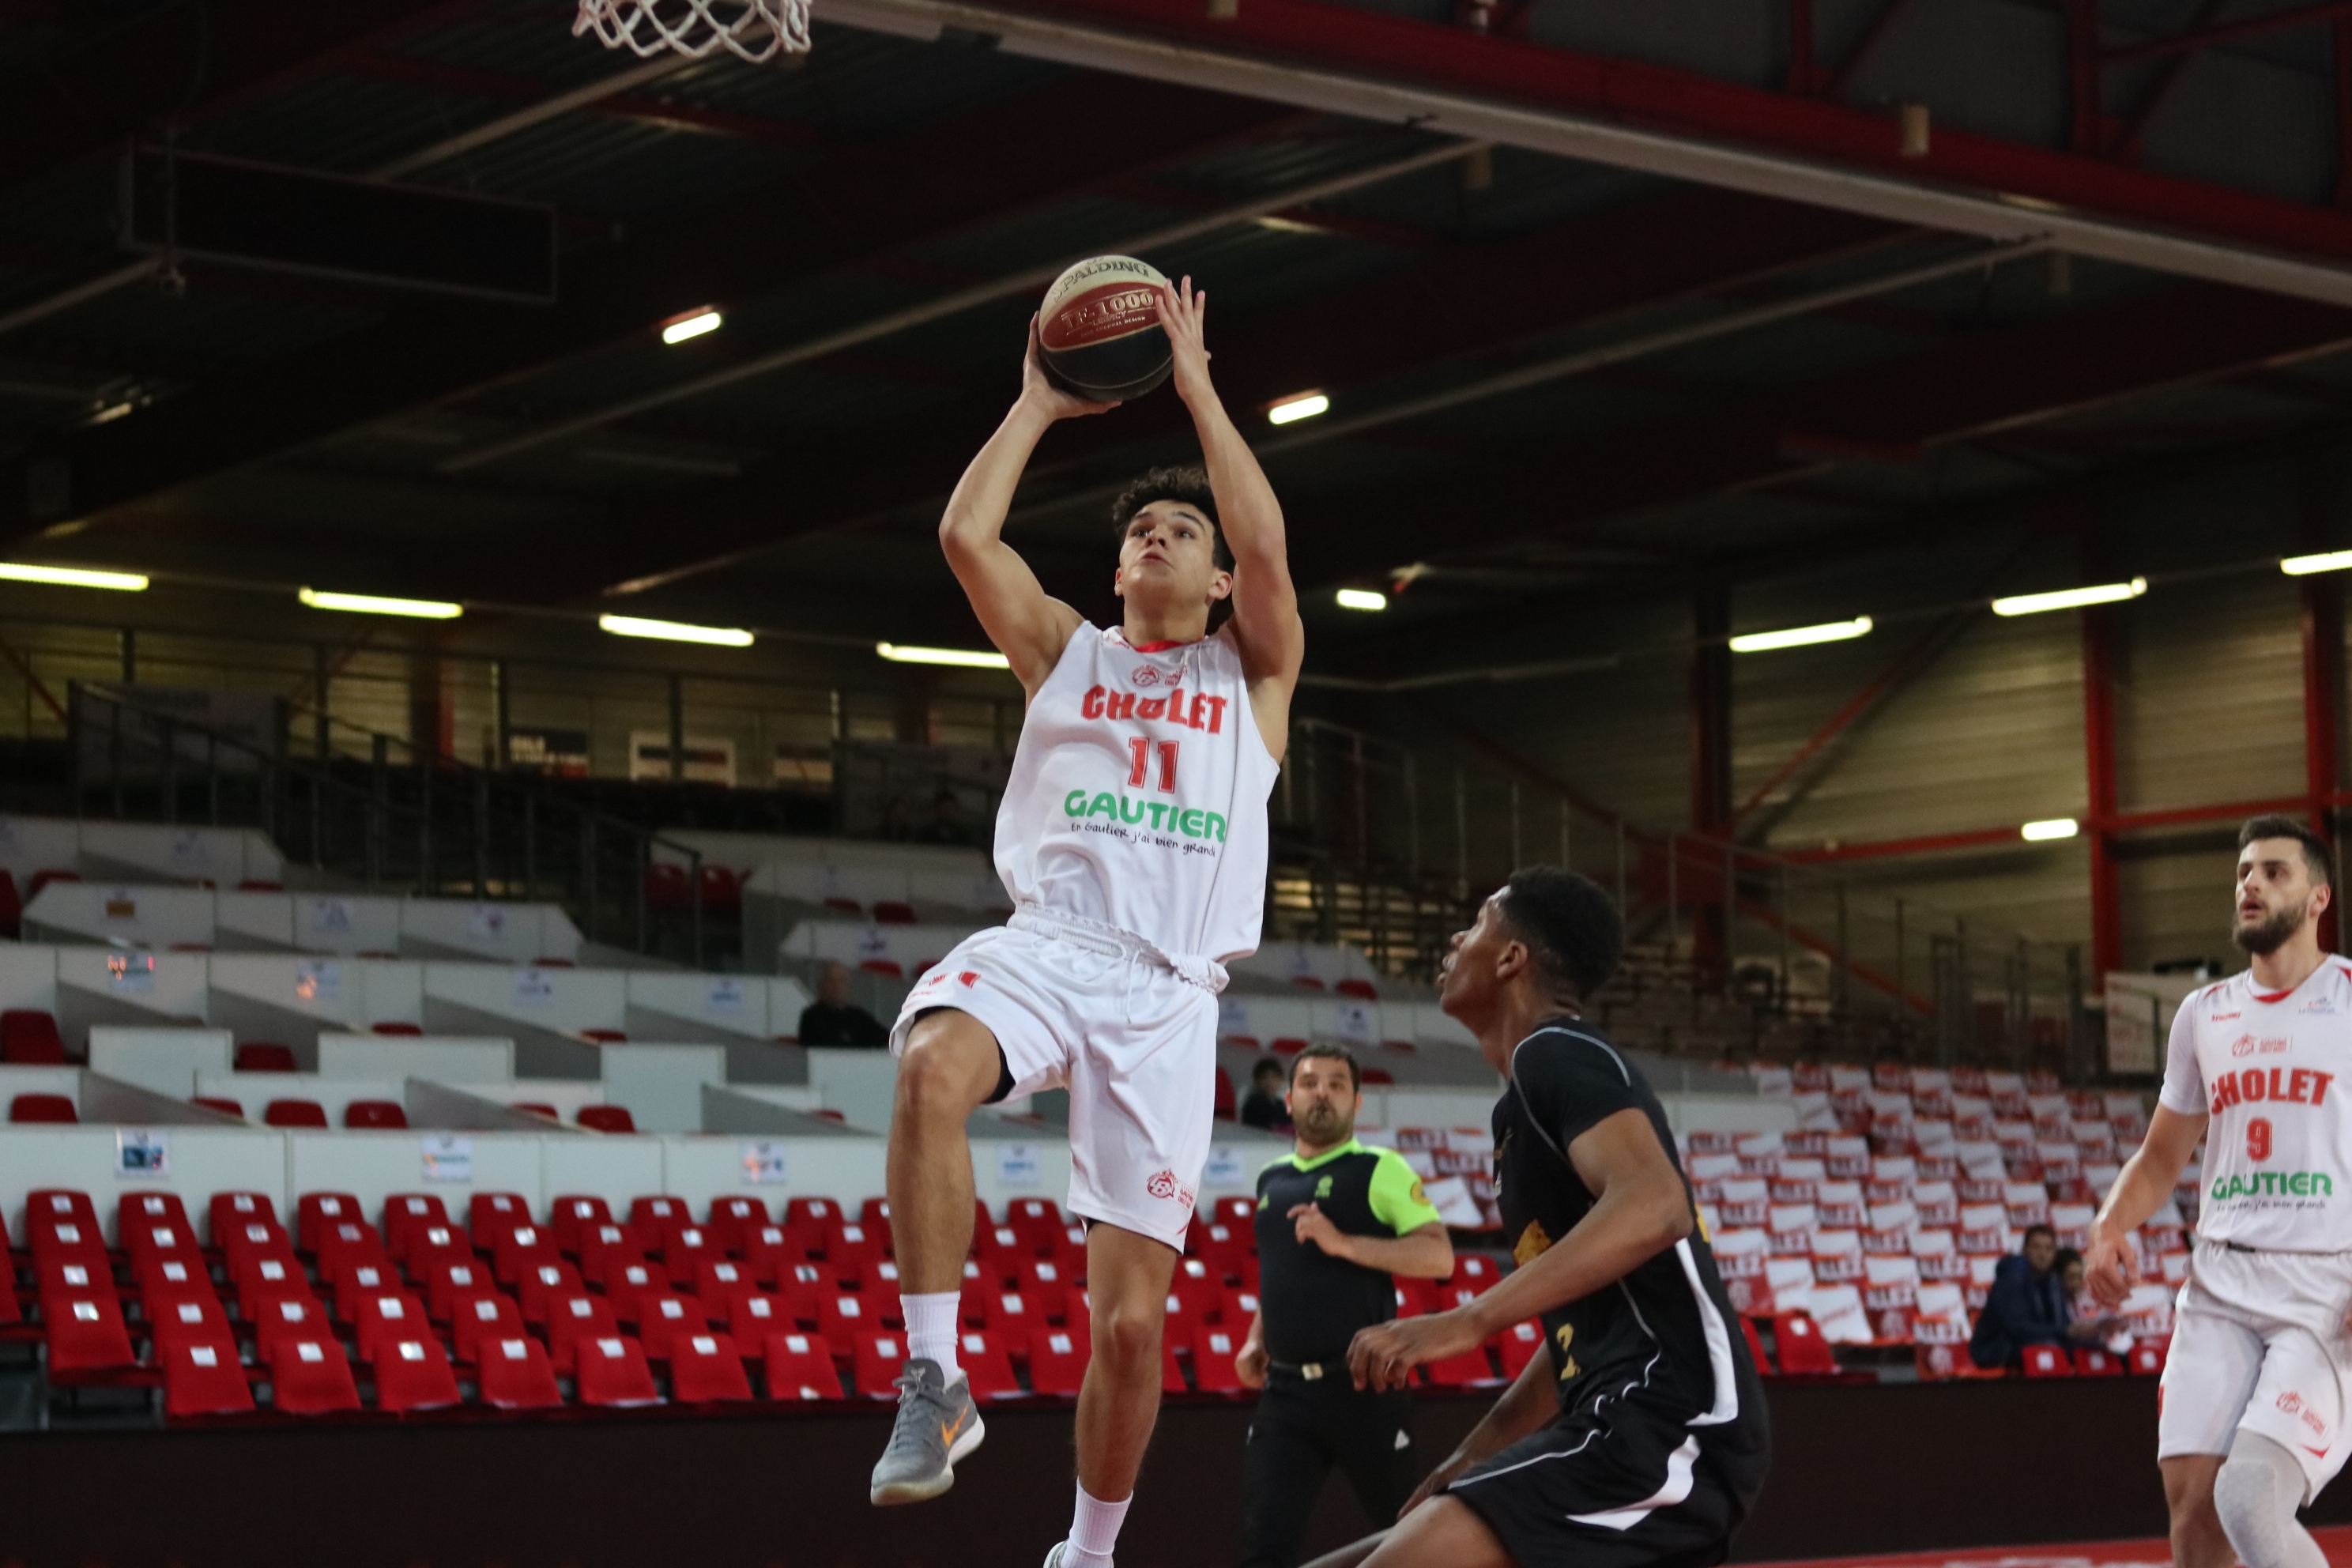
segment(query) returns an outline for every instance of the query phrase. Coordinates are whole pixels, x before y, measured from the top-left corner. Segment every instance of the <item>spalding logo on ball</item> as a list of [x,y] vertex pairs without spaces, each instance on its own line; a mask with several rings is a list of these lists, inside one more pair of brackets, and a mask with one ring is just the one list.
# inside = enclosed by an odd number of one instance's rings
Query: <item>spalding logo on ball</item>
[[1126,256],[1103,256],[1078,262],[1061,274],[1047,289],[1040,314],[1040,354],[1049,378],[1063,389],[1092,401],[1127,401],[1148,394],[1170,376],[1172,353],[1157,316],[1157,291],[1167,279],[1150,264]]

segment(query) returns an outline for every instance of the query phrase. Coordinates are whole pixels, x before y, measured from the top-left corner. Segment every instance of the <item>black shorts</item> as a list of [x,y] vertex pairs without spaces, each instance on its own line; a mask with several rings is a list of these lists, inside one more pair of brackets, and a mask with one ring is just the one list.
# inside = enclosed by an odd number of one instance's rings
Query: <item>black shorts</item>
[[1453,1481],[1447,1492],[1471,1508],[1494,1531],[1519,1568],[1628,1568],[1656,1563],[1672,1568],[1714,1568],[1727,1558],[1732,1535],[1760,1490],[1768,1457],[1761,1431],[1743,1422],[1715,1427],[1690,1427],[1620,1403],[1601,1415],[1568,1413]]

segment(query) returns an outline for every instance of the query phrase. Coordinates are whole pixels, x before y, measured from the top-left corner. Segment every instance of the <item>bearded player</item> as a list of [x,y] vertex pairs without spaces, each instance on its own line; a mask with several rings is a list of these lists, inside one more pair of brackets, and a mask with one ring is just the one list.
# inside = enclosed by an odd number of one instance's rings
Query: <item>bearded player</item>
[[2240,832],[2233,942],[2251,957],[2250,970],[2191,994],[2177,1011],[2161,1091],[2146,1140],[2121,1171],[2095,1223],[2087,1260],[2091,1291],[2106,1307],[2119,1306],[2137,1276],[2132,1234],[2168,1195],[2200,1137],[2206,1142],[2196,1245],[2189,1279],[2180,1289],[2159,1405],[2158,1460],[2169,1510],[2172,1554],[2178,1568],[2229,1568],[2234,1557],[2252,1568],[2325,1568],[2326,1556],[2294,1516],[2341,1470],[2348,1451],[2344,1383],[2352,1367],[2352,966],[2322,952],[2317,923],[2333,900],[2331,859],[2326,841],[2298,822],[2276,816],[2251,819]]
[[[1049,595],[1001,534],[1017,483],[1036,444],[1055,421],[1107,411],[1057,389],[1044,375],[1034,321],[1020,397],[956,488],[940,526],[941,544],[983,627],[1025,689],[1029,705],[997,822],[994,859],[1016,909],[1008,924],[971,937],[917,983],[891,1033],[898,1067],[887,1181],[908,1346],[897,1426],[870,1486],[876,1504],[914,1501],[943,1492],[983,1431],[957,1355],[961,1270],[974,1227],[974,1184],[964,1123],[976,1106],[1058,1085],[1070,1089],[1071,1211],[1086,1221],[1092,1352],[1076,1411],[1076,1507],[1069,1536],[1046,1557],[1047,1568],[1107,1568],[1160,1403],[1163,1307],[1210,1143],[1222,962],[1255,950],[1269,851],[1265,804],[1276,775],[1305,644],[1273,489],[1212,387],[1203,337],[1205,293],[1162,285],[1157,311],[1173,352],[1172,384],[1193,419],[1206,470],[1155,470],[1115,503],[1123,626],[1101,629]],[[1220,602],[1233,614],[1213,636],[1208,621]]]

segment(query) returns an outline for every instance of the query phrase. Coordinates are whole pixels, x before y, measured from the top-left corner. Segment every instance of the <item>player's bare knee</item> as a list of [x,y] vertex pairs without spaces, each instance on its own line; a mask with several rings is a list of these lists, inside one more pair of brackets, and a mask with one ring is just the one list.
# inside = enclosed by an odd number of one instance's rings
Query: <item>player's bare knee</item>
[[976,1086],[979,1076],[972,1060],[976,1053],[970,1039],[952,1028],[927,1019],[917,1025],[901,1057],[894,1092],[898,1112],[919,1118],[947,1117],[959,1121],[985,1098],[986,1088]]
[[1123,1371],[1148,1366],[1155,1379],[1159,1374],[1163,1305],[1160,1300],[1097,1303],[1091,1317],[1092,1354]]

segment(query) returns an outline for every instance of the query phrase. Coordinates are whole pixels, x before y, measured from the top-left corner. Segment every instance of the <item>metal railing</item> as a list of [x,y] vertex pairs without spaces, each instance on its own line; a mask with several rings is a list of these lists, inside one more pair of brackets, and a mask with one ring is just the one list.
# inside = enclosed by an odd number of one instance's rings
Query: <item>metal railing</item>
[[[702,852],[627,820],[567,798],[535,779],[499,773],[368,731],[364,761],[325,745],[316,761],[285,755],[282,732],[264,743],[142,706],[134,690],[79,681],[70,687],[69,744],[77,816],[258,828],[289,861],[349,886],[426,896],[551,901],[562,906],[588,941],[705,966],[709,929]],[[656,848],[668,850],[686,865],[682,886],[656,867]]]

